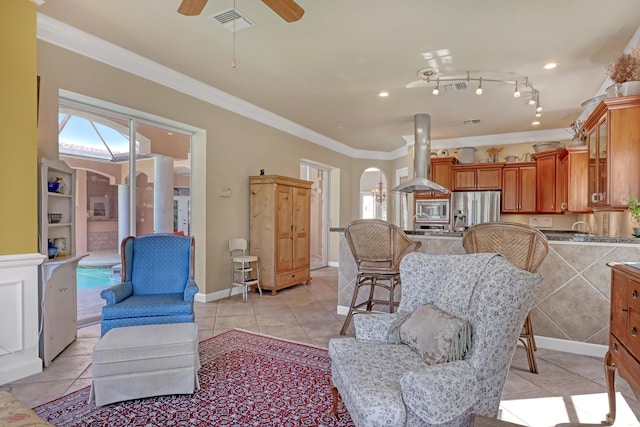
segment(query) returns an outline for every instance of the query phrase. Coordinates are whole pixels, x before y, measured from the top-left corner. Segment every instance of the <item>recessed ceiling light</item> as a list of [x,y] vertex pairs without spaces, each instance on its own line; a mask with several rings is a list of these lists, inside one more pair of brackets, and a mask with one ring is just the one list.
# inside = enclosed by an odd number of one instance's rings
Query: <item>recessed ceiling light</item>
[[382,91],[378,93],[378,96],[381,97],[385,97],[389,96],[389,92],[385,91]]
[[540,122],[538,121],[534,121],[531,123],[533,126],[537,126],[540,125]]
[[552,62],[546,64],[542,67],[546,70],[550,70],[555,69],[558,65],[558,63]]

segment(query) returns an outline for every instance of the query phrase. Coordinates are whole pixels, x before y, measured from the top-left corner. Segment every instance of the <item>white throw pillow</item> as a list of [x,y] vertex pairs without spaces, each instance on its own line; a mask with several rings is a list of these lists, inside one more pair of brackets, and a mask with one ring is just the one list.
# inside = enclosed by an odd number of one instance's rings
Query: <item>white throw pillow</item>
[[441,310],[433,305],[425,305],[417,309],[400,327],[400,338],[401,342],[411,347],[428,364],[434,364],[463,359],[466,352],[471,345],[472,327],[468,321],[460,319]]

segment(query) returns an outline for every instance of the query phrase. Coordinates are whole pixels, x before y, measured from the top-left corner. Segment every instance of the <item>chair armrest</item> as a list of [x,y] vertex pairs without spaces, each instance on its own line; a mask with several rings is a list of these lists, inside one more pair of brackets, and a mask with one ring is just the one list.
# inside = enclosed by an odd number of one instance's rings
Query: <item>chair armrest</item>
[[189,279],[185,288],[183,297],[185,302],[186,301],[193,301],[194,299],[194,295],[200,290],[194,280]]
[[356,334],[356,339],[361,342],[380,343],[395,343],[395,336],[390,334],[390,328],[397,316],[397,313],[356,313],[353,318]]
[[400,381],[403,400],[408,407],[427,423],[432,424],[443,424],[463,414],[478,398],[478,383],[475,371],[467,361],[461,360],[433,365],[427,365],[421,370],[405,372]]
[[101,298],[106,299],[106,305],[113,305],[118,303],[128,297],[132,294],[132,282],[122,282],[103,290],[100,294]]

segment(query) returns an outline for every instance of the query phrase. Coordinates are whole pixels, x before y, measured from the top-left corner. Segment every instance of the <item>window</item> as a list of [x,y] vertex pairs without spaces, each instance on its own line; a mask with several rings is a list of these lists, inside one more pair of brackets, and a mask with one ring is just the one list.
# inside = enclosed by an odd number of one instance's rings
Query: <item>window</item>
[[94,197],[96,196],[90,198],[90,202],[89,217],[94,218],[105,219],[109,218],[109,208],[108,199],[104,197]]

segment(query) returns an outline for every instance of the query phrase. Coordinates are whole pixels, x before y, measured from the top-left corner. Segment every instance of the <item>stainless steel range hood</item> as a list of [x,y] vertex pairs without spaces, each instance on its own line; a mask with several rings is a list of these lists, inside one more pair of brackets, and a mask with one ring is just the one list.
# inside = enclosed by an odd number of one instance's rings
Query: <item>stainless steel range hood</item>
[[405,183],[396,186],[392,191],[397,192],[412,193],[416,191],[434,191],[442,193],[449,193],[449,190],[438,184],[427,179],[430,163],[430,149],[431,145],[430,134],[431,117],[427,114],[415,114],[414,119],[414,178]]

